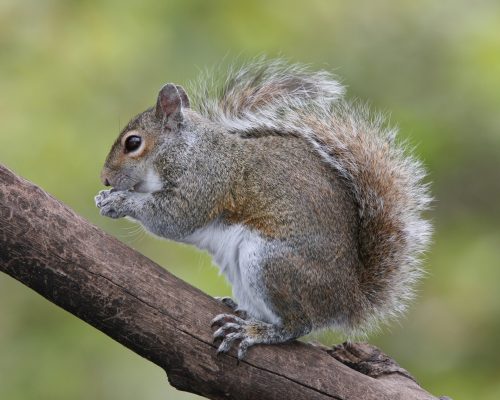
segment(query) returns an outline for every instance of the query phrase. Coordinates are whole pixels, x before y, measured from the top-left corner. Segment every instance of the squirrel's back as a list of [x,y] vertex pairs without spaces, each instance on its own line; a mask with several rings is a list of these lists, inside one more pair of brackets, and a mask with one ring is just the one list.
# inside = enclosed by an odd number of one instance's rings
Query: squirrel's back
[[385,128],[382,117],[370,115],[366,107],[349,103],[343,99],[343,87],[327,72],[311,72],[306,68],[295,65],[289,66],[281,61],[258,61],[239,69],[231,70],[219,80],[202,78],[194,95],[194,108],[207,118],[223,125],[230,131],[243,137],[255,137],[270,135],[299,137],[305,140],[343,182],[348,189],[357,209],[358,235],[356,249],[361,265],[357,268],[359,287],[366,301],[363,314],[360,319],[344,327],[350,333],[362,332],[389,318],[401,314],[414,293],[414,285],[422,273],[419,259],[430,238],[431,226],[420,214],[428,208],[430,200],[427,187],[422,181],[425,173],[419,161],[409,154],[405,146],[395,142],[395,130]]

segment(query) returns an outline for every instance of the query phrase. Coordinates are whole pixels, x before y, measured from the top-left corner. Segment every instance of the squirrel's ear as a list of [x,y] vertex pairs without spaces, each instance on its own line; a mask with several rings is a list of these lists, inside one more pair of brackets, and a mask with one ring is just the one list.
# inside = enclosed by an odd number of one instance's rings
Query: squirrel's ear
[[158,95],[155,113],[157,118],[167,121],[174,121],[181,122],[183,118],[183,114],[182,112],[184,108],[189,108],[190,104],[189,99],[185,91],[181,86],[168,83],[162,87]]

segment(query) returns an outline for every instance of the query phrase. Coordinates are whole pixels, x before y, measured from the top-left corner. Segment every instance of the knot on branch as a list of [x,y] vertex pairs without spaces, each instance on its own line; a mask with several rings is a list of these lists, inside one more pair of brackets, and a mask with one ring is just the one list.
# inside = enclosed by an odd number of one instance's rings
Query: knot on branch
[[383,353],[376,347],[367,343],[355,343],[345,342],[335,346],[326,352],[345,365],[363,374],[373,378],[377,378],[384,375],[395,374],[399,374],[416,382],[416,380],[404,369],[397,364],[394,360]]

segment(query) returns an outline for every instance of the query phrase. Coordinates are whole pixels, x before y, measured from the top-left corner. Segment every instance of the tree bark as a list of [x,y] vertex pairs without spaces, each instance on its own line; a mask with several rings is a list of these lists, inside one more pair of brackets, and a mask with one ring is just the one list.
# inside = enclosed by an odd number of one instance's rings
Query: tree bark
[[211,399],[397,399],[413,400],[436,399],[420,387],[409,374],[377,349],[367,344],[343,344],[332,349],[296,342],[271,346],[256,346],[250,349],[246,359],[238,364],[234,352],[217,357],[212,340],[211,319],[217,314],[229,311],[226,307],[197,289],[178,279],[153,262],[91,224],[42,190],[0,165],[0,269],[48,299],[164,369],[171,384],[178,389],[198,394]]

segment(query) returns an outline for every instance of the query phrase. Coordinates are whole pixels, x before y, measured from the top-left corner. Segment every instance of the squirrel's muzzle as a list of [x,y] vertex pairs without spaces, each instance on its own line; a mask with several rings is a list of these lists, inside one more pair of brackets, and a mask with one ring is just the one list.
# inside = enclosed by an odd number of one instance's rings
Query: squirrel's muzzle
[[111,185],[106,175],[104,169],[101,173],[101,182],[102,182],[104,186],[111,186]]

